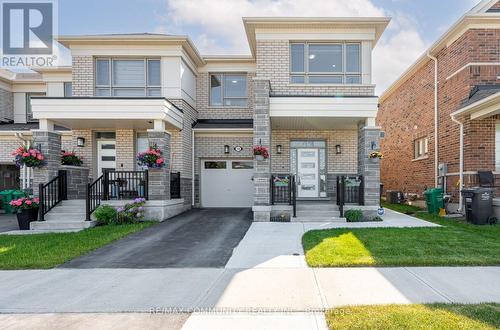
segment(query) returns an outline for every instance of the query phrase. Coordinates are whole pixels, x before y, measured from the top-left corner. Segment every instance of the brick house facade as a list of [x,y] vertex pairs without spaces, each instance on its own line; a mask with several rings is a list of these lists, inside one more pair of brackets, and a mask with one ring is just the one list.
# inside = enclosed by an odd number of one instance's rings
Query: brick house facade
[[[201,56],[188,37],[153,34],[112,35],[59,37],[59,42],[71,50],[72,66],[66,69],[65,83],[71,82],[72,95],[61,95],[62,82],[58,82],[58,93],[47,87],[45,96],[32,98],[30,102],[34,117],[39,121],[32,131],[43,150],[74,150],[83,160],[84,171],[70,171],[70,181],[82,185],[82,176],[88,176],[89,183],[98,183],[103,174],[111,172],[124,177],[111,183],[107,198],[122,199],[118,188],[125,182],[127,196],[134,196],[149,191],[150,206],[158,209],[155,214],[163,219],[191,207],[253,207],[255,221],[269,221],[273,212],[291,212],[291,205],[275,205],[272,188],[278,174],[297,177],[297,199],[318,201],[335,204],[337,197],[337,176],[349,176],[357,191],[356,199],[350,202],[373,212],[379,205],[379,161],[368,159],[368,154],[379,149],[379,130],[375,125],[378,100],[372,80],[371,53],[389,21],[385,18],[283,18],[245,18],[244,23],[252,52],[251,56]],[[160,170],[148,169],[148,180],[139,182],[131,176],[144,170],[136,164],[136,154],[153,144],[164,152],[166,167]],[[119,85],[119,66],[127,64],[144,65],[144,78],[135,85]],[[328,53],[327,62],[338,61],[324,70],[314,69],[314,56],[292,55],[290,46],[297,43],[312,54],[318,49],[318,57],[324,49]],[[57,155],[51,155],[51,160],[43,170],[35,170],[35,182],[42,183],[55,176],[60,168]],[[299,56],[295,61],[311,62],[303,73],[304,83],[292,82],[292,56]],[[268,149],[270,157],[260,161],[253,154],[253,146],[262,146]],[[149,83],[149,61],[159,66],[158,83]],[[174,196],[169,183],[176,173],[180,173],[180,196]],[[108,65],[107,69],[98,69],[99,64]],[[62,127],[67,130],[63,134],[57,127]],[[244,90],[238,87],[241,82],[245,84]],[[1,107],[9,107],[7,99]],[[156,96],[148,94],[153,89]]]
[[[478,88],[493,90],[500,85],[500,16],[483,7],[473,9],[472,18],[465,16],[429,49],[429,53],[437,59],[438,155],[438,164],[447,164],[447,174],[438,178],[438,185],[442,186],[446,182],[446,191],[452,195],[454,202],[458,202],[460,159],[460,141],[459,125],[453,121],[451,115],[461,109],[474,95]],[[424,190],[435,186],[436,179],[434,109],[434,61],[424,54],[415,64],[381,96],[380,108],[377,117],[377,123],[386,134],[380,145],[384,156],[381,166],[381,180],[386,190],[397,190],[422,198]],[[494,114],[482,119],[471,119],[470,115],[461,115],[456,118],[464,124],[464,157],[463,161],[464,179],[464,186],[477,185],[477,171],[498,171],[495,137],[497,118]],[[414,149],[420,139],[427,139],[427,151],[420,155]],[[499,1],[490,8],[499,8]]]

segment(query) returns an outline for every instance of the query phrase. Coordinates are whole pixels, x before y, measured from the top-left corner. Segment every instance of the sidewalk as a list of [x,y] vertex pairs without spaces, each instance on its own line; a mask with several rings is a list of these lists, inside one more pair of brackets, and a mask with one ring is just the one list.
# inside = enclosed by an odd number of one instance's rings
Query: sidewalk
[[500,277],[500,267],[404,267],[400,268],[324,268],[320,269],[302,268],[207,269],[203,268],[177,269],[69,269],[10,271],[0,271],[0,313],[110,312],[148,312],[152,309],[174,307],[191,311],[198,308],[219,308],[233,311],[256,308],[272,311],[278,308],[287,311],[303,311],[318,310],[346,305],[369,304],[450,302],[463,303],[500,302],[500,286],[494,285]]

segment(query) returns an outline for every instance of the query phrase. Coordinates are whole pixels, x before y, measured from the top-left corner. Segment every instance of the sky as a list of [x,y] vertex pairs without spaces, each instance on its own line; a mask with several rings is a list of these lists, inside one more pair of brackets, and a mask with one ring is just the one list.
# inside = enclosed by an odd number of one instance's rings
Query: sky
[[[377,86],[377,93],[380,94],[461,16],[479,2],[479,0],[59,0],[59,35],[147,32],[188,35],[202,54],[250,54],[241,18],[246,16],[388,16],[392,18],[391,22],[374,50],[373,57],[373,81]],[[68,60],[68,55],[63,52],[61,58]]]

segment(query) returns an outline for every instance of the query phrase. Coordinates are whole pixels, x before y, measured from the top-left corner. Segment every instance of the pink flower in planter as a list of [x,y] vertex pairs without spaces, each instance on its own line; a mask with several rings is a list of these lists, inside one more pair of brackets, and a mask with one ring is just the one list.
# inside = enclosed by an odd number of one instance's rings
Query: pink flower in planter
[[32,201],[31,200],[27,200],[26,199],[25,204],[30,205],[32,204]]
[[156,164],[160,165],[161,164],[165,161],[161,158],[159,158],[156,160]]
[[33,202],[37,204],[39,203],[39,198],[37,197],[33,199]]
[[27,157],[31,155],[27,152],[26,152],[22,153],[23,158],[24,157]]
[[43,160],[45,158],[40,154],[39,154],[35,157],[39,160]]

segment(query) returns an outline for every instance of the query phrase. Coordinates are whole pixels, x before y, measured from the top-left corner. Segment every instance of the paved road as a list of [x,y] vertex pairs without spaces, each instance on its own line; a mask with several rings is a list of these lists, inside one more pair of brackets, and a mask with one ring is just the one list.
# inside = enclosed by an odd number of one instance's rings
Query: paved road
[[217,268],[224,267],[231,256],[233,251],[245,234],[251,224],[252,216],[250,209],[194,209],[169,220],[138,233],[129,236],[60,266],[65,268],[172,268],[189,267],[193,268],[202,267]]

